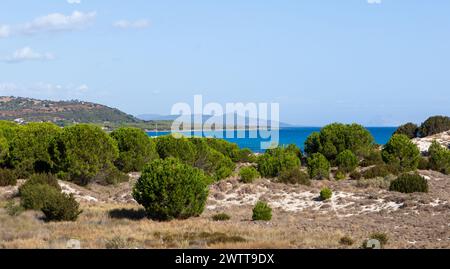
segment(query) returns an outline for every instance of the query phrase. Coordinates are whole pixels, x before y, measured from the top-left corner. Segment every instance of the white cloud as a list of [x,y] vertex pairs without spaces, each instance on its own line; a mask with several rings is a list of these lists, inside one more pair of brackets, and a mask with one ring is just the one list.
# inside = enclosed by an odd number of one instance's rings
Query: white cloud
[[88,99],[89,91],[89,87],[85,84],[77,86],[72,84],[65,85],[49,83],[45,82],[40,82],[28,84],[19,84],[8,82],[0,82],[0,96],[18,96],[34,98],[39,99],[62,100],[77,99]]
[[67,0],[67,3],[72,4],[81,4],[81,0]]
[[381,4],[382,2],[382,0],[367,0],[367,3],[370,4]]
[[10,31],[10,26],[8,25],[0,25],[0,38],[4,38],[9,37],[11,30]]
[[132,21],[126,20],[121,20],[117,21],[112,25],[115,27],[123,29],[140,29],[147,28],[151,25],[150,24],[149,20],[145,19],[141,19],[141,20]]
[[32,22],[26,23],[20,27],[22,32],[28,34],[32,34],[40,32],[63,31],[68,31],[73,30],[80,29],[84,27],[96,19],[96,12],[82,13],[84,12],[74,11],[71,15],[66,15],[59,13],[54,13],[34,19]]
[[4,61],[8,62],[9,63],[16,63],[26,61],[43,61],[52,60],[56,57],[51,53],[39,53],[34,51],[29,47],[25,47],[15,51],[12,55],[5,58]]

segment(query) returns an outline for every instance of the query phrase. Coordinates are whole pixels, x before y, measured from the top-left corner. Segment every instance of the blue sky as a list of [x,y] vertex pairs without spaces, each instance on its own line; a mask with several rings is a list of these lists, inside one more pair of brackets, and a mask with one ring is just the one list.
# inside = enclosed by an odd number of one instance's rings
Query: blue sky
[[173,104],[181,101],[192,103],[194,94],[203,94],[205,102],[280,102],[281,120],[289,123],[318,126],[332,122],[356,122],[370,126],[395,125],[409,121],[419,122],[434,114],[450,115],[450,0],[427,1],[423,0],[302,0],[226,0],[220,1],[202,0],[135,0],[131,1],[107,0],[2,0],[0,12],[0,95],[15,95],[49,99],[78,99],[98,102],[121,109],[134,115],[148,113],[169,114]]

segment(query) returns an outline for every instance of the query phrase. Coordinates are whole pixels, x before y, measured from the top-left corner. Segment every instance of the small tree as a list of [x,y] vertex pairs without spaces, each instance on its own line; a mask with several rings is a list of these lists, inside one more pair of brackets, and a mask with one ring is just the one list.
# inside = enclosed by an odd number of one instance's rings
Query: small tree
[[440,144],[435,141],[434,141],[430,147],[429,150],[429,162],[428,164],[431,169],[445,174],[450,174],[450,150],[448,149],[443,148]]
[[121,128],[111,132],[111,137],[117,142],[119,151],[119,158],[115,161],[115,165],[122,171],[127,173],[135,171],[142,171],[143,167],[149,162],[155,159],[159,158],[156,148],[155,142],[144,132],[137,128]]
[[400,176],[396,179],[397,180],[392,181],[390,187],[390,191],[394,191],[404,193],[424,192],[427,193],[428,191],[428,184],[427,180],[423,177],[417,174],[404,174]]
[[330,170],[330,164],[327,159],[323,155],[319,153],[314,153],[311,157],[307,159],[307,163],[308,169],[309,174],[312,179],[320,179],[329,178]]
[[420,127],[419,130],[420,135],[423,137],[429,136],[443,132],[450,130],[450,117],[444,116],[436,116],[428,118]]
[[147,165],[144,169],[142,174],[133,189],[133,197],[139,204],[143,205],[149,217],[156,220],[184,219],[195,216],[199,216],[203,212],[208,194],[208,184],[210,180],[201,170],[192,167],[183,163],[179,160],[174,158],[168,158],[165,160],[155,160]]
[[243,167],[242,169],[241,167],[239,174],[242,182],[247,183],[251,183],[260,176],[257,170],[253,167]]
[[194,165],[196,157],[196,149],[194,144],[188,139],[184,137],[177,138],[171,135],[163,136],[156,138],[156,148],[160,158],[165,159],[171,157],[177,158],[185,163],[190,165]]
[[412,139],[417,137],[419,131],[419,127],[416,124],[412,123],[408,123],[403,125],[402,125],[396,130],[394,134],[402,135],[406,135],[408,138]]
[[347,173],[353,172],[357,167],[359,162],[357,157],[353,152],[349,150],[346,150],[337,155],[336,162],[338,166],[340,171]]
[[48,196],[41,209],[45,216],[47,221],[76,221],[78,217],[82,212],[79,208],[79,204],[73,196],[73,194],[69,195],[62,193],[58,192],[56,193],[52,193],[52,195]]
[[281,147],[268,150],[263,155],[259,156],[257,162],[258,166],[258,170],[263,177],[277,177],[282,171],[287,170],[293,169],[300,166],[300,160],[296,154],[291,150]]
[[418,148],[407,136],[403,135],[393,135],[389,142],[385,146],[382,152],[383,159],[387,164],[398,167],[402,171],[406,172],[415,170],[417,169],[420,157],[420,152]]
[[272,218],[272,210],[270,206],[265,202],[259,201],[255,206],[253,210],[252,220],[255,221],[270,221]]

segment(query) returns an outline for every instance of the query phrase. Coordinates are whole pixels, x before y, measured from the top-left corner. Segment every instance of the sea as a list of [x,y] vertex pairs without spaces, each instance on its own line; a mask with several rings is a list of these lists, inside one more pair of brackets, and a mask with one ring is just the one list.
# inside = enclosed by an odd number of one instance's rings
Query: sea
[[[233,143],[235,143],[241,148],[248,148],[256,153],[261,153],[265,151],[263,142],[266,142],[267,145],[269,141],[279,140],[278,145],[285,145],[294,144],[303,150],[304,148],[304,143],[308,137],[310,135],[314,132],[318,132],[322,129],[319,127],[287,127],[278,129],[278,139],[276,139],[264,138],[269,136],[274,130],[267,132],[260,132],[257,130],[249,130],[219,131],[196,131],[182,132],[181,134],[187,136],[204,137],[221,138]],[[396,127],[367,127],[368,131],[372,134],[377,144],[383,145],[387,143],[396,129]],[[153,131],[146,133],[152,137],[156,137],[171,134],[171,131]]]

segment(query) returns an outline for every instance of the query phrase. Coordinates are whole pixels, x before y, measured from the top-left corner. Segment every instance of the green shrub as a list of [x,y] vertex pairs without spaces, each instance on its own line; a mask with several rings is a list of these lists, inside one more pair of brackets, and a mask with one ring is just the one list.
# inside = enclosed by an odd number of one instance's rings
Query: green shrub
[[417,169],[420,157],[420,152],[418,148],[407,136],[403,135],[394,135],[385,146],[382,152],[382,156],[384,161],[388,164],[397,167],[399,170],[404,172],[413,171]]
[[311,178],[314,179],[318,179],[329,178],[330,168],[330,164],[327,159],[323,155],[319,153],[315,153],[310,157],[307,160],[308,171]]
[[420,135],[423,137],[429,136],[440,133],[450,130],[450,117],[444,116],[436,116],[428,118],[420,127],[419,130]]
[[245,155],[249,153],[248,149],[244,151],[240,150],[237,144],[229,142],[223,139],[209,138],[205,138],[206,142],[208,146],[221,153],[225,156],[229,158],[234,162],[245,162],[246,160],[250,155]]
[[423,177],[417,174],[403,174],[391,183],[389,190],[403,193],[407,193],[422,192],[427,193],[428,191],[428,184],[427,180]]
[[11,186],[15,186],[17,183],[17,177],[13,170],[6,169],[0,168],[0,187]]
[[289,170],[300,166],[300,160],[297,155],[290,150],[285,149],[287,148],[278,147],[273,149],[267,150],[263,155],[259,156],[257,162],[258,166],[258,170],[263,177],[269,178],[273,178],[278,176],[281,172],[285,170]]
[[102,185],[115,185],[123,182],[127,182],[129,180],[129,176],[123,172],[118,169],[118,168],[111,164],[108,164],[103,167],[91,181],[96,182]]
[[242,163],[251,163],[256,162],[256,158],[251,150],[247,148],[246,148],[239,150],[239,151],[237,160]]
[[215,215],[211,218],[215,221],[227,221],[231,219],[231,218],[228,214],[224,213],[220,213]]
[[290,152],[294,154],[300,159],[303,157],[301,150],[297,145],[293,144],[289,144],[285,149],[286,152]]
[[165,160],[155,160],[146,166],[141,176],[138,180],[133,189],[133,196],[135,200],[145,208],[147,213],[150,218],[159,220],[184,219],[194,216],[198,216],[203,212],[208,194],[208,185],[211,181],[201,170],[192,167],[183,163],[179,160],[174,158],[168,158]]
[[421,170],[427,170],[431,169],[431,167],[429,159],[425,157],[421,157],[419,160],[418,169]]
[[337,155],[336,159],[336,163],[340,171],[347,173],[353,172],[357,167],[359,162],[357,157],[352,151],[348,150],[343,151]]
[[436,171],[446,174],[450,174],[450,150],[448,149],[443,148],[440,144],[435,141],[434,141],[430,147],[429,150],[429,168]]
[[355,171],[350,174],[350,179],[355,180],[359,180],[363,177],[362,176],[361,172],[357,171]]
[[310,156],[315,153],[320,153],[325,156],[328,160],[333,161],[335,160],[338,154],[346,150],[352,151],[356,156],[361,157],[365,156],[369,150],[373,147],[374,139],[368,130],[362,126],[357,124],[347,125],[336,123],[325,126],[319,133],[314,133],[305,141],[305,152]]
[[343,171],[338,170],[336,173],[335,178],[335,179],[339,181],[339,180],[343,180],[347,178],[346,172],[345,174]]
[[386,190],[389,190],[392,181],[393,181],[397,178],[393,175],[389,175],[385,177],[377,177],[368,179],[364,178],[359,180],[356,182],[356,186],[360,188],[365,188],[365,189],[370,187],[373,188],[378,188]]
[[190,165],[194,165],[196,157],[196,149],[194,144],[188,139],[184,137],[177,138],[171,135],[166,136],[162,136],[155,139],[156,143],[156,148],[160,158],[165,159],[171,157],[177,158],[183,162]]
[[385,177],[389,175],[396,175],[398,174],[398,170],[396,167],[384,164],[382,165],[378,165],[368,169],[362,173],[362,176],[367,179],[369,179],[379,177]]
[[311,182],[309,177],[307,173],[303,172],[300,168],[297,167],[292,169],[286,170],[281,172],[278,178],[278,181],[282,183],[289,184],[297,184],[309,186],[311,185]]
[[384,162],[382,156],[381,150],[374,148],[373,149],[368,151],[368,152],[364,157],[362,163],[361,161],[361,166],[363,167],[367,167],[375,165],[379,165],[384,164]]
[[417,137],[419,130],[419,128],[416,124],[412,123],[408,123],[403,125],[402,125],[396,130],[394,134],[399,135],[406,135],[408,138],[412,139]]
[[46,173],[42,174],[33,174],[19,189],[19,196],[21,196],[23,190],[27,188],[32,185],[38,185],[42,184],[47,185],[54,188],[59,191],[61,191],[61,188],[58,182],[58,181],[57,177],[51,174],[47,174]]
[[323,201],[331,199],[333,194],[331,190],[328,188],[323,188],[320,193],[320,199]]
[[20,204],[16,204],[13,200],[11,200],[5,205],[5,209],[8,215],[13,217],[18,216],[23,212],[25,211],[25,207],[24,209]]
[[114,131],[109,135],[117,142],[119,151],[119,158],[115,161],[115,165],[122,171],[126,173],[133,172],[142,171],[143,167],[149,162],[160,157],[156,151],[156,144],[145,132],[137,128],[121,128]]
[[47,221],[75,221],[82,212],[79,208],[79,204],[72,195],[74,194],[68,195],[63,193],[57,192],[47,197],[41,210],[44,214]]
[[223,179],[229,177],[232,173],[235,167],[235,165],[231,159],[208,145],[205,139],[201,138],[192,138],[191,141],[195,147],[195,159],[194,166],[202,170],[207,174],[217,180]]
[[45,184],[29,184],[20,189],[21,206],[26,209],[37,210],[41,210],[46,202],[53,196],[60,194],[60,191],[49,185]]
[[255,221],[270,221],[272,218],[272,210],[270,206],[265,202],[259,201],[255,206],[253,210],[252,220]]
[[258,171],[253,167],[243,167],[242,169],[241,167],[239,174],[242,182],[247,183],[251,183],[260,176]]
[[110,169],[114,166],[114,162],[119,156],[119,152],[116,141],[107,134],[99,127],[86,124],[80,124],[64,128],[62,132],[56,140],[55,158],[59,165],[59,170],[67,173],[69,179],[80,185],[86,185],[90,183],[95,179],[97,175],[105,169]]
[[55,164],[51,156],[52,151],[52,146],[56,137],[61,133],[61,128],[51,123],[30,123],[16,129],[15,135],[10,144],[11,165],[14,167],[19,177],[26,177],[35,172],[40,173],[44,172],[46,173],[53,170]]

